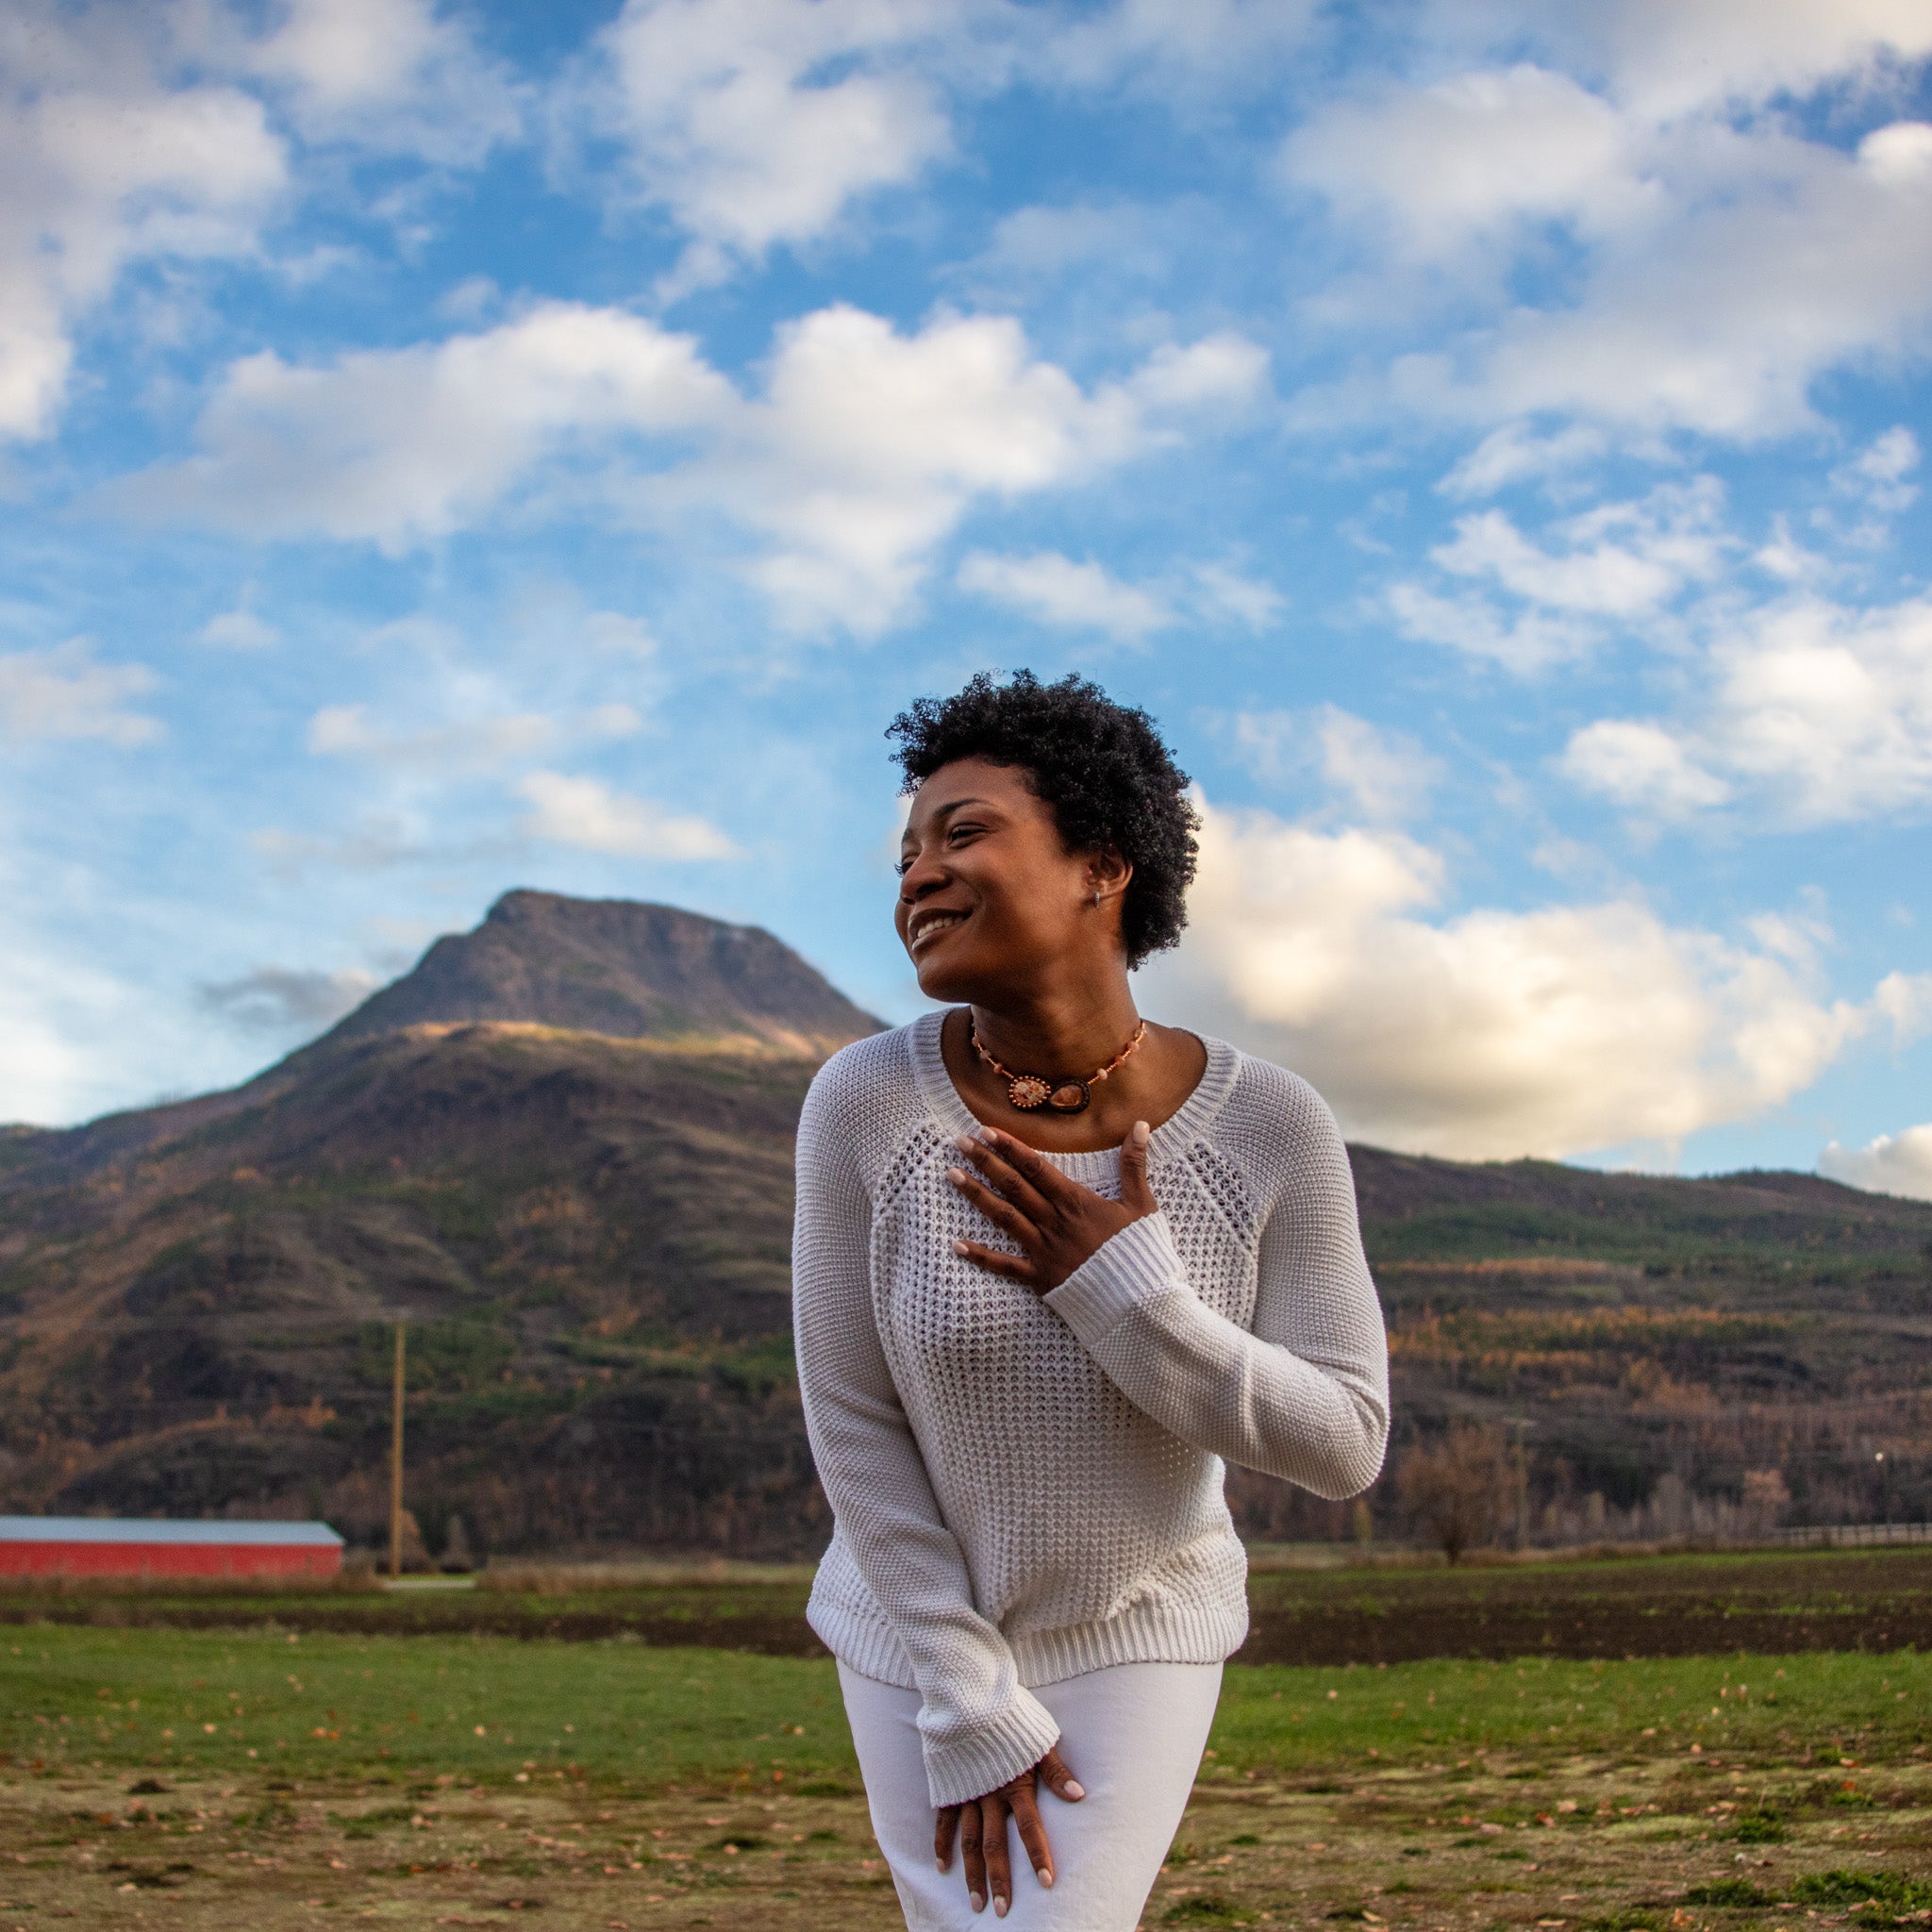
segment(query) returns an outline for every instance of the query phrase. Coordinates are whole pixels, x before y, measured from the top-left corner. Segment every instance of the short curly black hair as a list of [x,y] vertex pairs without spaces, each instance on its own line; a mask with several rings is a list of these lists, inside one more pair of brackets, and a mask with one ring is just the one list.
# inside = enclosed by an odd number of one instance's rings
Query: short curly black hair
[[980,672],[951,698],[918,698],[888,726],[908,793],[945,764],[974,756],[1024,773],[1029,788],[1048,807],[1068,851],[1116,850],[1134,869],[1123,906],[1123,937],[1129,967],[1176,943],[1187,922],[1185,895],[1196,871],[1200,818],[1187,795],[1188,782],[1145,710],[1114,702],[1093,682],[1071,674],[1050,684],[1021,669],[1003,684]]

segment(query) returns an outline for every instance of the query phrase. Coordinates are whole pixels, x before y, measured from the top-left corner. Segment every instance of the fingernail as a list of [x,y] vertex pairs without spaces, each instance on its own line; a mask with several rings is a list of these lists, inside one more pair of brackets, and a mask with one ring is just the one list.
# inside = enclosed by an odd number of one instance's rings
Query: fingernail
[[968,1243],[964,1241],[956,1239],[952,1244],[953,1252],[957,1255],[965,1256],[969,1251]]
[[981,1893],[974,1891],[969,1893],[969,1901],[973,1911],[976,1914],[984,1909],[985,1898]]
[[985,1144],[994,1144],[997,1140],[996,1131],[983,1124],[974,1128],[974,1138]]
[[936,1857],[935,1861],[937,1871],[942,1874],[948,1870],[947,1860]]
[[996,1917],[1002,1919],[1006,1916],[1008,1909],[1008,1903],[1007,1899],[1001,1897],[995,1898],[993,1908]]
[[954,1137],[954,1144],[963,1152],[970,1152],[974,1143],[974,1139],[969,1136],[962,1134]]
[[1137,1144],[1144,1145],[1151,1138],[1151,1127],[1148,1123],[1143,1121],[1136,1124],[1133,1131]]
[[1039,1881],[1042,1888],[1050,1890],[1054,1884],[1054,1873],[1049,1869],[1041,1871],[1039,1874]]
[[1063,1795],[1069,1799],[1075,1800],[1083,1799],[1086,1794],[1084,1788],[1075,1780],[1069,1778],[1063,1786]]
[[964,1171],[958,1168],[947,1168],[946,1176],[949,1181],[957,1185],[962,1183],[966,1177]]

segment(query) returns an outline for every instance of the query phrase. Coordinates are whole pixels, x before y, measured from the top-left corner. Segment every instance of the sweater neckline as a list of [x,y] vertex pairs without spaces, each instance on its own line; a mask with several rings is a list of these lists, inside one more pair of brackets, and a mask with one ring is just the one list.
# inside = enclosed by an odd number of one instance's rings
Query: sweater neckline
[[[1214,1037],[1197,1033],[1207,1052],[1207,1066],[1198,1084],[1179,1108],[1153,1131],[1150,1149],[1164,1154],[1180,1151],[1204,1134],[1220,1110],[1233,1086],[1241,1056],[1236,1048]],[[969,1133],[980,1124],[959,1093],[943,1061],[941,1031],[949,1008],[919,1015],[909,1027],[912,1063],[921,1096],[930,1115],[951,1134]],[[1116,1147],[1067,1152],[1036,1150],[1076,1180],[1107,1179],[1117,1173],[1120,1149]]]

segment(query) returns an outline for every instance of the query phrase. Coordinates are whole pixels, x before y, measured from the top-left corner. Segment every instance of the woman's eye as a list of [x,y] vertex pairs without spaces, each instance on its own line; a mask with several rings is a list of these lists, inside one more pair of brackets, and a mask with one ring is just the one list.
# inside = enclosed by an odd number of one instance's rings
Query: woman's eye
[[896,875],[902,878],[908,873],[911,868],[913,860],[909,858],[901,858],[894,865],[893,869]]

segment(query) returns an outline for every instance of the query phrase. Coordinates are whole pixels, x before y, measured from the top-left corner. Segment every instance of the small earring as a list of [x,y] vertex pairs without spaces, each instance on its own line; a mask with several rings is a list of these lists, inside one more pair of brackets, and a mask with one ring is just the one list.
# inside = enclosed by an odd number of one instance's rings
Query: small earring
[[1096,909],[1099,908],[1102,902],[1102,893],[1100,890],[1096,889],[1093,897],[1093,904]]

